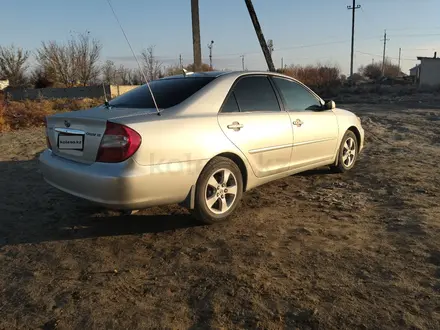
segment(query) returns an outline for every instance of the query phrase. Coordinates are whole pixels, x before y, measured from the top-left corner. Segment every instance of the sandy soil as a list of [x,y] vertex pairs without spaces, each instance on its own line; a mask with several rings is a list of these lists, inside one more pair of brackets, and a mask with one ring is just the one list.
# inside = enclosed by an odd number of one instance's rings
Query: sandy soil
[[214,226],[197,226],[186,211],[176,206],[149,209],[130,217],[122,217],[53,189],[41,179],[36,158],[44,147],[43,131],[39,128],[4,134],[0,138],[0,329],[103,329],[177,328],[352,329],[440,329],[440,108],[432,106],[421,109],[404,103],[345,106],[361,115],[367,133],[366,148],[354,171],[341,175],[334,175],[323,169],[289,177],[248,192],[233,222]]

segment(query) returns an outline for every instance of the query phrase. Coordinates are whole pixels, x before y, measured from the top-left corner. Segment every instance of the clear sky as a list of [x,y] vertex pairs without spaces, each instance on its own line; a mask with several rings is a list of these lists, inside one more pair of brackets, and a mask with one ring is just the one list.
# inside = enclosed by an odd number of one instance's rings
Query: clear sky
[[[337,63],[345,74],[349,71],[351,27],[351,13],[346,6],[352,4],[352,0],[253,0],[266,39],[274,40],[273,60],[278,68],[283,57],[285,64]],[[101,0],[0,0],[1,19],[0,45],[13,44],[34,51],[45,40],[65,41],[71,34],[87,30],[103,44],[102,62],[108,59],[134,68],[135,64],[128,47],[106,1]],[[382,60],[384,28],[388,30],[387,54],[396,64],[400,47],[402,51],[402,69],[406,71],[417,63],[416,56],[432,56],[435,49],[440,52],[440,0],[356,0],[363,8],[356,11],[356,38],[355,71],[360,65]],[[192,62],[192,42],[190,0],[111,0],[134,49],[138,52],[150,45],[155,45],[156,56],[166,65],[177,63],[181,53],[185,64]],[[218,69],[241,69],[240,55],[244,53],[246,66],[250,70],[265,70],[266,66],[250,18],[243,0],[200,0],[200,17],[203,61],[208,63],[208,43],[214,39],[213,64]]]

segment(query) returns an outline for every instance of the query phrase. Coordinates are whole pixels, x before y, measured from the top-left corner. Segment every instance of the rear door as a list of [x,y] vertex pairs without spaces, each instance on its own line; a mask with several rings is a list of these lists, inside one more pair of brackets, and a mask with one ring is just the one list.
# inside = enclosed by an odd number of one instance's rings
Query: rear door
[[298,168],[326,161],[331,161],[334,157],[337,149],[338,129],[338,125],[336,116],[332,110],[324,110],[320,99],[305,86],[295,81],[277,77],[273,77],[272,79],[280,93],[285,108],[289,114],[293,129],[293,146],[291,162],[291,168]]
[[246,76],[239,79],[230,91],[218,116],[218,122],[224,133],[241,151],[245,155],[257,177],[262,177],[288,170],[291,157],[292,141],[293,143],[292,128],[289,116],[285,111],[281,111],[280,105],[271,82],[265,74],[255,76]]

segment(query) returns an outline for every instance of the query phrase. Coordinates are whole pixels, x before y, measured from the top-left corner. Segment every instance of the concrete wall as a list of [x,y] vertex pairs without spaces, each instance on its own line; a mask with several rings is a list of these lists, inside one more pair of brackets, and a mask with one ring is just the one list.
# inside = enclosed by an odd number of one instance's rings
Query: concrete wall
[[125,93],[135,88],[140,87],[136,85],[110,85],[110,92],[111,98],[113,98]]
[[421,60],[420,71],[420,77],[419,82],[421,87],[427,87],[440,86],[440,58],[425,58]]
[[104,89],[108,98],[113,98],[139,86],[127,86],[101,85],[99,86],[73,87],[71,88],[53,88],[31,89],[6,89],[6,92],[11,100],[17,100],[45,98],[49,99],[68,98],[72,99],[77,98],[99,98],[104,97]]

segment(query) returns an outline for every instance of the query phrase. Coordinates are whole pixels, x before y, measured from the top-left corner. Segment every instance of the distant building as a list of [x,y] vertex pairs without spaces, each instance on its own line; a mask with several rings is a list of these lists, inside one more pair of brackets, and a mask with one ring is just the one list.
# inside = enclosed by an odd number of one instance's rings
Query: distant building
[[420,64],[417,64],[417,65],[409,70],[410,74],[410,76],[415,77],[419,76],[418,75]]
[[420,86],[440,86],[440,58],[437,58],[437,52],[435,52],[433,57],[417,57],[417,59],[421,61],[416,71],[416,79]]
[[9,86],[9,80],[0,80],[0,90],[2,90]]

